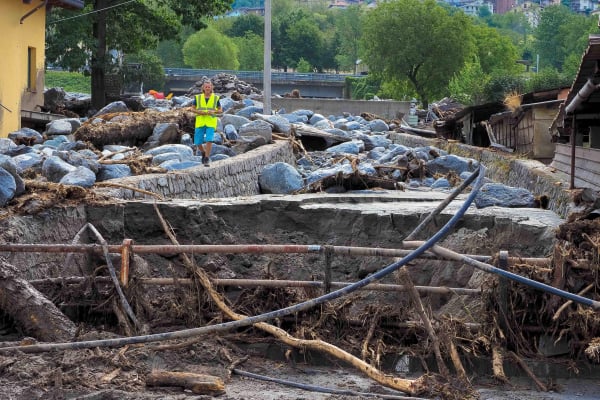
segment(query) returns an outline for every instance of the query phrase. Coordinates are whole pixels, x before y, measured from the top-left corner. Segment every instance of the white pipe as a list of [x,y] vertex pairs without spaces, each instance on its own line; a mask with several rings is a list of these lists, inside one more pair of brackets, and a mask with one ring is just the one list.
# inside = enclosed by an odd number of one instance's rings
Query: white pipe
[[571,101],[565,108],[565,113],[568,114],[573,112],[580,104],[591,96],[600,86],[600,85],[594,84],[592,80],[588,79],[586,83],[579,91],[576,95]]

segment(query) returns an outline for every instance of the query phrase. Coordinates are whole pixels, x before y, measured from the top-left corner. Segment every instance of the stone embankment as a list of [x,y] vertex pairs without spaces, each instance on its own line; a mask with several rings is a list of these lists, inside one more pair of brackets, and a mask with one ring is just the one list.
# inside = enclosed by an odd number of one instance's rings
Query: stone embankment
[[94,190],[100,193],[119,198],[128,199],[150,198],[151,196],[140,191],[135,191],[123,187],[131,187],[154,193],[166,199],[176,198],[181,199],[187,199],[218,198],[256,195],[260,194],[258,178],[265,166],[278,162],[296,164],[291,143],[287,141],[278,141],[273,144],[265,145],[247,153],[223,160],[212,162],[210,169],[200,166],[179,171],[173,171],[168,173],[133,176],[119,179],[118,184],[124,188],[100,188]]

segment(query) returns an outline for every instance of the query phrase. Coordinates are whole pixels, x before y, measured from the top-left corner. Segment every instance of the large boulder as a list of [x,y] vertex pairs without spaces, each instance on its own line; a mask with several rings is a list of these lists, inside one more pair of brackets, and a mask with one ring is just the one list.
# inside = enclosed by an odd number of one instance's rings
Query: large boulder
[[15,196],[16,190],[16,183],[14,177],[7,171],[5,169],[0,167],[0,207],[4,206]]
[[498,183],[486,183],[481,188],[477,194],[474,201],[476,207],[481,208],[493,206],[508,207],[518,208],[516,207],[529,208],[536,206],[535,198],[531,192],[523,188],[512,187]]
[[302,188],[303,186],[303,179],[299,172],[292,166],[283,162],[279,162],[266,166],[259,177],[259,184],[261,193],[272,194],[290,194]]

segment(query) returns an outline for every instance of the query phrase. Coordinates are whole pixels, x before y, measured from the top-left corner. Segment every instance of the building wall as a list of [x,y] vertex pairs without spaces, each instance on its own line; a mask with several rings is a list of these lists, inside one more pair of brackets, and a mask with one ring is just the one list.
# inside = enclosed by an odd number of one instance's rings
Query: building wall
[[552,137],[549,131],[549,129],[558,111],[557,106],[541,106],[533,108],[534,116],[534,142],[533,157],[537,159],[550,159],[554,156],[555,148],[555,143],[552,142]]
[[[0,0],[0,26],[2,26],[2,37],[0,44],[0,137],[6,137],[11,132],[20,129],[21,110],[34,110],[37,105],[43,105],[45,41],[45,28],[46,8],[42,7],[26,18],[20,23],[22,17],[41,4],[38,0],[25,5],[21,0]],[[34,60],[28,72],[28,61],[30,49]],[[32,78],[28,89],[28,76]]]

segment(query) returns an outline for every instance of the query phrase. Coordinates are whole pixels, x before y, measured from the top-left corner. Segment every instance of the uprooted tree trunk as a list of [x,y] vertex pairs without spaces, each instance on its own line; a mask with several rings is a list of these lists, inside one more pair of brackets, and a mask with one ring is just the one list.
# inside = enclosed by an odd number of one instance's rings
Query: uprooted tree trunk
[[72,340],[76,331],[76,325],[69,319],[50,301],[25,280],[18,278],[18,273],[15,267],[0,258],[0,309],[17,323],[25,334],[31,336],[40,341],[49,342],[64,342]]
[[[157,123],[177,123],[181,129],[193,131],[194,114],[187,113],[181,110],[175,110],[162,112],[150,110],[142,112],[130,112],[106,114],[91,118],[88,122],[82,125],[74,134],[76,140],[92,143],[96,148],[101,149],[104,145],[111,144],[117,144],[129,146],[142,146],[152,134],[154,128]],[[106,122],[98,122],[99,118]],[[118,120],[112,120],[119,116]]]

